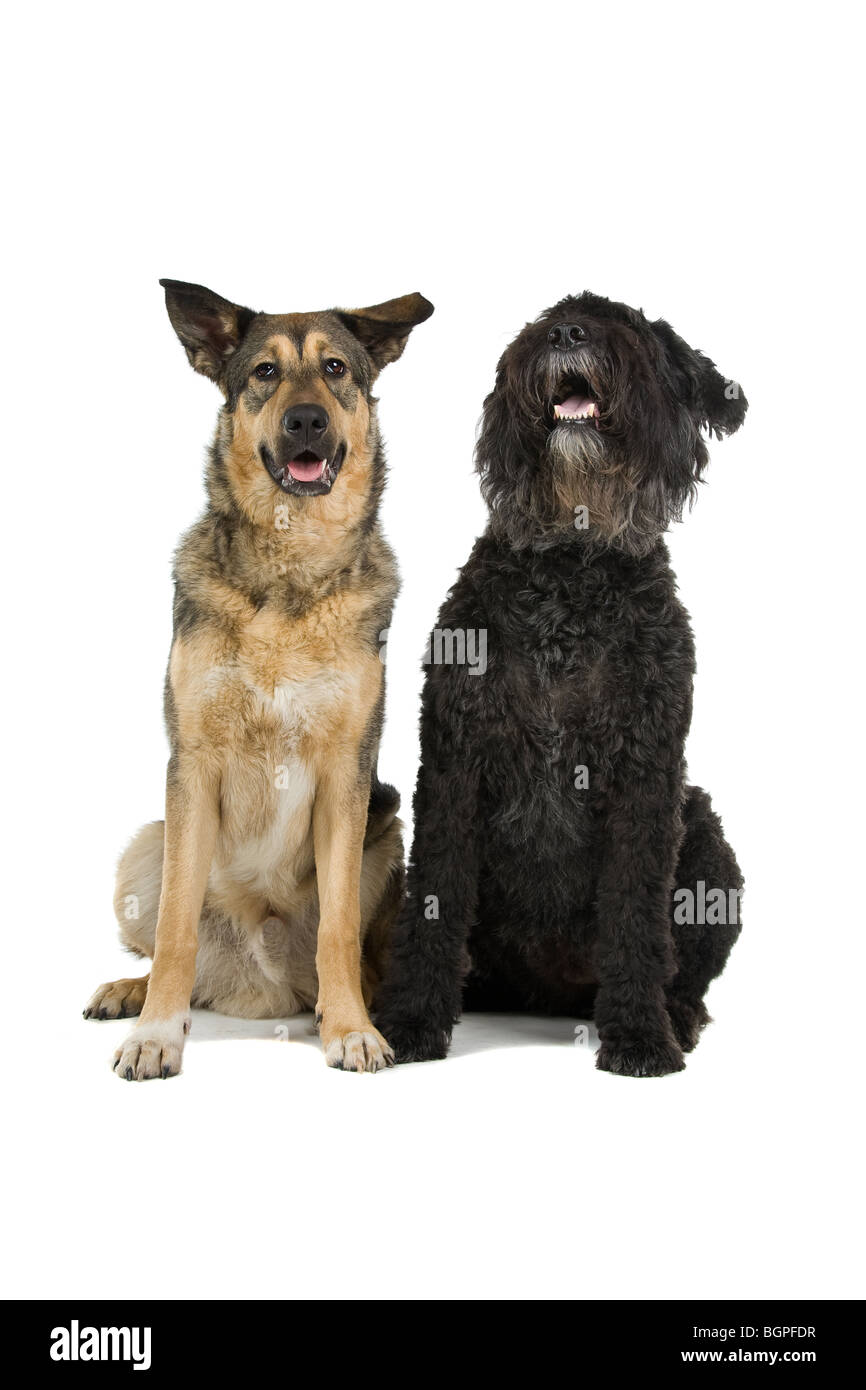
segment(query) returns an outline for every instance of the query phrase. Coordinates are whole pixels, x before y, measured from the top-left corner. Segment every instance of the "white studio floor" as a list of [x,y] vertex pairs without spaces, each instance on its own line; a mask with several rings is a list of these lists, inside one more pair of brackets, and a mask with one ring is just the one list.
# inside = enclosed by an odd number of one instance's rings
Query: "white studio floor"
[[[111,1074],[110,1057],[129,1024],[84,1022],[69,999],[82,1003],[97,982],[80,962],[63,978],[55,972],[21,1042],[13,1078],[21,1122],[7,1138],[7,1161],[21,1175],[6,1232],[8,1297],[493,1299],[850,1297],[851,1279],[831,1256],[846,1222],[845,1191],[855,1180],[853,1151],[826,1136],[846,1123],[816,1034],[806,1029],[795,1043],[758,1011],[734,1016],[734,1000],[757,1004],[760,987],[746,934],[709,1000],[716,1017],[682,1075],[636,1082],[595,1072],[591,1047],[574,1043],[574,1020],[474,1015],[462,1021],[449,1060],[359,1077],[326,1069],[308,1017],[251,1023],[196,1011],[181,1077],[132,1086]],[[100,955],[129,974],[129,959],[111,948]]]

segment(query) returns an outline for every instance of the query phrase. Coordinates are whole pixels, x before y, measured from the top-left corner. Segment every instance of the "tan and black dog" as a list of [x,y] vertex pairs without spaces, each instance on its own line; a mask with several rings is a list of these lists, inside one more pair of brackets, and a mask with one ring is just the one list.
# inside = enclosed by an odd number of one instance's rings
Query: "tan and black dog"
[[123,943],[136,954],[154,958],[149,977],[116,981],[97,990],[84,1012],[91,1019],[142,1015],[113,1060],[117,1075],[133,1081],[178,1073],[192,1005],[247,1018],[280,1017],[315,1008],[327,1063],[338,1068],[375,1071],[394,1061],[389,1045],[370,1021],[368,1009],[389,928],[402,896],[403,864],[397,792],[377,780],[376,764],[384,701],[384,668],[378,651],[398,587],[395,561],[376,521],[385,468],[372,388],[380,369],[400,356],[412,328],[433,313],[429,302],[416,293],[363,310],[271,315],[240,308],[201,286],[163,280],[169,317],[193,367],[216,382],[225,396],[208,460],[206,511],[178,546],[175,567],[174,633],[166,682],[166,717],[171,747],[167,775],[166,820],[143,827],[122,856],[114,895]]

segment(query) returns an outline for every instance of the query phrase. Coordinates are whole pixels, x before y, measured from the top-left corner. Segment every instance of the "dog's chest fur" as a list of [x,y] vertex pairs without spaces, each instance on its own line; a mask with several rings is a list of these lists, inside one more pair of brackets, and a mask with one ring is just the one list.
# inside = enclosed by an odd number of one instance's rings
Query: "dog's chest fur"
[[640,561],[611,551],[587,551],[575,545],[536,553],[504,550],[482,537],[438,621],[444,626],[487,624],[487,670],[483,676],[463,678],[468,743],[481,742],[485,874],[510,887],[517,900],[529,887],[537,904],[539,879],[546,884],[552,906],[574,908],[593,899],[597,868],[597,847],[607,792],[621,758],[646,739],[646,757],[652,758],[653,707],[688,706],[693,660],[688,620],[676,596],[664,546]]
[[595,752],[593,732],[610,679],[609,635],[550,590],[528,586],[509,592],[507,604],[499,608],[488,638],[489,691],[484,692],[490,705],[498,711],[497,721],[488,731],[483,794],[489,825],[496,838],[531,840],[539,857],[560,857],[564,839],[577,850],[590,843],[593,823],[593,799],[580,784],[588,779]]
[[231,622],[203,625],[187,637],[180,635],[173,648],[170,673],[175,713],[185,745],[197,744],[216,771],[220,788],[220,834],[212,874],[212,890],[235,915],[243,915],[242,901],[258,898],[278,910],[293,906],[299,885],[313,875],[312,811],[323,763],[334,740],[359,738],[375,703],[382,670],[369,636],[369,596],[345,590],[321,600],[300,617],[287,617],[278,607],[235,604]]

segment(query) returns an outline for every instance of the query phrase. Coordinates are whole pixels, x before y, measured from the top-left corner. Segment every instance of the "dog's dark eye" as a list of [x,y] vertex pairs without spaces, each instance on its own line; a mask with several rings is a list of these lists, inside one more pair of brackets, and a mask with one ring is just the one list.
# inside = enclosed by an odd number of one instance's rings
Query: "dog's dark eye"
[[254,370],[254,374],[258,379],[263,380],[271,379],[276,373],[276,368],[274,364],[269,362],[263,362],[258,364]]
[[344,375],[346,370],[345,364],[338,359],[334,358],[325,360],[324,369],[327,374],[336,377],[340,377]]

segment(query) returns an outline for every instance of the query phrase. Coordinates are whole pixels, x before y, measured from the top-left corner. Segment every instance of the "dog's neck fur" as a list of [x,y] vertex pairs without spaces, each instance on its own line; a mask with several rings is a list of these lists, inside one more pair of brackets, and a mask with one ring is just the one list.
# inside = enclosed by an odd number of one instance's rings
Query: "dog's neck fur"
[[561,523],[545,527],[521,517],[515,525],[506,517],[493,510],[489,515],[486,533],[501,549],[529,556],[554,551],[570,554],[575,562],[583,564],[610,553],[635,558],[651,554],[664,544],[664,531],[660,529],[654,534],[641,537],[638,544],[631,533],[609,536],[603,533],[595,525],[584,530]]
[[665,533],[661,532],[637,547],[624,543],[619,537],[611,539],[593,528],[583,531],[576,529],[552,531],[516,539],[505,526],[498,525],[491,515],[482,538],[489,545],[493,547],[506,563],[541,573],[553,565],[552,573],[559,573],[559,566],[564,565],[570,570],[593,566],[633,573],[645,567],[649,573],[659,566],[669,567],[670,559]]

